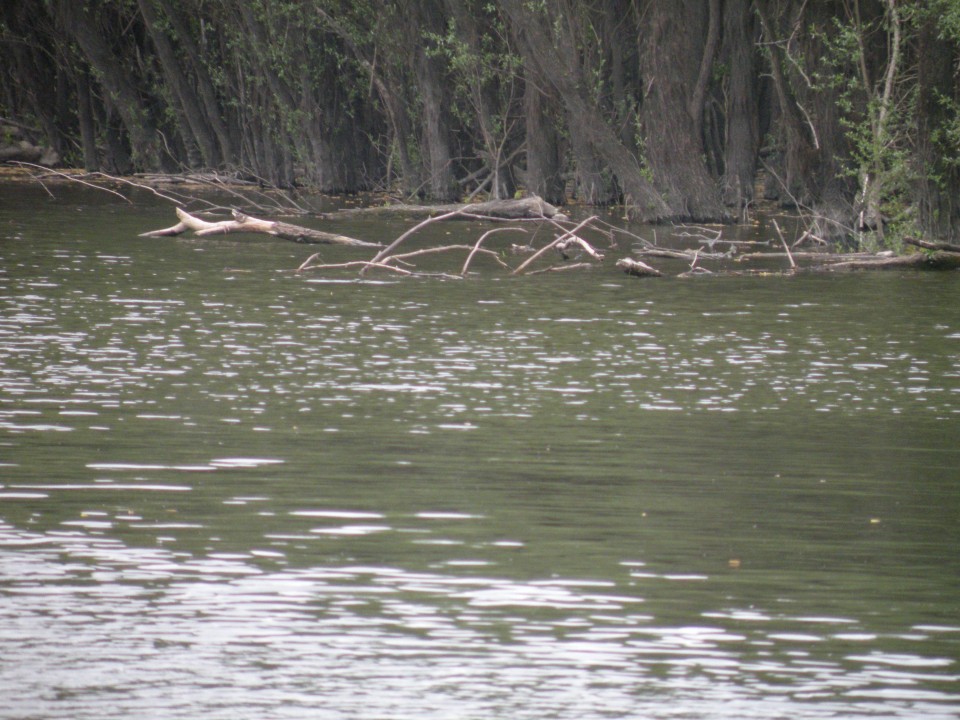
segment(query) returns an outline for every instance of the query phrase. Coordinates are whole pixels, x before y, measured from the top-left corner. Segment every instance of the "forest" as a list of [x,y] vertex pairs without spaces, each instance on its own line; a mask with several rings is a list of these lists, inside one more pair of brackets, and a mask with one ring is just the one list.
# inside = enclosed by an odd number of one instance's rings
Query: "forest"
[[816,237],[896,250],[905,236],[955,240],[960,229],[960,0],[329,0],[6,0],[0,4],[0,147],[43,147],[46,163],[113,174],[218,172],[280,188],[308,188],[327,193],[376,191],[440,202],[537,196],[555,204],[620,205],[631,219],[653,223],[742,221],[764,200],[800,213]]

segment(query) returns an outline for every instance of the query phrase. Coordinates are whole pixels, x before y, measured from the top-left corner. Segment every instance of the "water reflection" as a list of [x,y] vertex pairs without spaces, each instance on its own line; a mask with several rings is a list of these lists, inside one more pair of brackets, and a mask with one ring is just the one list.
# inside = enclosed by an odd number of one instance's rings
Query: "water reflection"
[[460,283],[299,278],[288,273],[298,249],[271,243],[137,244],[122,222],[106,237],[98,224],[76,228],[54,213],[52,219],[0,241],[0,637],[5,661],[0,685],[15,717],[368,717],[558,717],[955,717],[960,714],[956,468],[960,463],[955,429],[960,405],[960,317],[953,279],[907,276],[634,282],[610,272],[517,281],[481,277]]

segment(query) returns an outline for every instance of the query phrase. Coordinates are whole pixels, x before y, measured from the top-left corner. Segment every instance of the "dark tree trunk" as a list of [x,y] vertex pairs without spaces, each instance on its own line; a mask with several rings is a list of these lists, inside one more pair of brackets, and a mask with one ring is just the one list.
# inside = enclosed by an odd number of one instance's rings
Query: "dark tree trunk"
[[500,199],[512,197],[516,189],[513,175],[508,159],[517,147],[512,114],[516,113],[514,91],[521,83],[517,73],[505,66],[503,59],[507,48],[503,47],[494,52],[493,38],[488,34],[486,24],[497,17],[492,4],[486,5],[469,0],[444,0],[443,6],[449,15],[449,32],[455,34],[466,53],[460,53],[469,59],[465,67],[458,69],[456,62],[451,69],[452,79],[446,84],[461,86],[454,102],[466,100],[469,104],[472,117],[463,129],[461,139],[474,148],[481,164],[479,172],[486,175],[479,187],[486,186],[490,199]]
[[93,107],[89,80],[87,72],[84,68],[76,73],[77,112],[81,139],[84,167],[89,172],[93,172],[99,169],[99,162],[96,139],[96,126],[94,118]]
[[420,170],[411,155],[411,148],[415,143],[415,134],[411,120],[410,104],[407,97],[407,89],[411,84],[406,73],[407,63],[399,61],[395,56],[378,57],[378,48],[371,49],[361,44],[340,17],[332,15],[321,8],[317,10],[326,27],[337,36],[366,76],[370,91],[374,91],[379,99],[382,112],[386,119],[390,136],[387,144],[386,185],[390,185],[393,179],[393,169],[392,164],[394,155],[399,162],[399,179],[403,193],[408,196],[418,193],[422,183]]
[[456,197],[457,191],[451,164],[451,155],[448,135],[443,112],[443,92],[434,60],[421,53],[415,60],[415,69],[418,87],[420,91],[422,146],[425,153],[427,180],[430,198],[439,201],[449,201]]
[[590,94],[590,79],[584,76],[577,59],[576,48],[565,23],[529,6],[524,0],[502,0],[502,5],[514,28],[522,54],[536,66],[539,75],[551,83],[564,104],[570,134],[578,164],[588,169],[591,158],[599,158],[617,180],[630,213],[639,220],[661,221],[674,217],[672,212],[644,175],[642,166],[634,151],[622,143],[618,131],[603,118]]
[[222,161],[216,139],[208,124],[201,102],[180,66],[173,44],[162,28],[153,0],[136,0],[161,65],[166,83],[170,88],[184,120],[180,129],[180,134],[188,148],[194,143],[199,147],[203,162],[208,167],[218,167]]
[[725,126],[722,192],[724,204],[738,210],[753,200],[757,161],[760,141],[758,92],[756,87],[755,34],[750,0],[726,0],[724,9],[723,54],[728,73],[725,101]]
[[811,4],[800,0],[794,0],[784,10],[772,0],[756,0],[755,5],[761,26],[763,47],[767,49],[772,86],[776,97],[782,162],[776,180],[780,188],[781,205],[805,207],[817,217],[817,234],[823,237],[847,235],[854,224],[853,183],[842,165],[849,154],[845,133],[838,108],[838,90],[827,87],[814,87],[807,74],[800,71],[798,67],[817,68],[826,53],[823,38],[835,31],[835,19],[843,13],[842,5],[831,0]]
[[73,0],[53,0],[50,6],[61,29],[75,41],[106,90],[130,140],[133,161],[139,166],[146,169],[158,168],[162,166],[156,123],[132,79],[124,61],[115,55],[107,41],[103,29],[95,25],[93,13],[89,12],[86,6]]
[[122,122],[108,100],[100,123],[103,128],[105,143],[105,152],[103,160],[104,171],[114,174],[127,175],[133,172],[135,168],[125,136],[122,130]]
[[537,195],[554,204],[562,204],[564,200],[564,183],[561,176],[561,161],[559,141],[556,122],[547,116],[548,98],[544,96],[545,90],[543,80],[536,76],[529,64],[525,67],[524,105],[526,136],[526,189],[531,193]]
[[[457,186],[453,171],[450,139],[444,108],[445,97],[439,60],[427,54],[421,46],[409,56],[419,92],[419,108],[421,123],[421,146],[426,164],[425,170],[430,198],[439,201],[450,201],[458,196]],[[408,32],[421,37],[425,32],[444,33],[442,10],[436,0],[422,0],[417,4],[417,12],[412,16],[413,25],[408,27]]]
[[646,7],[644,31],[641,41],[640,67],[646,90],[640,111],[646,136],[646,156],[656,184],[670,208],[672,218],[705,221],[719,220],[726,216],[716,181],[710,176],[704,160],[704,148],[700,131],[702,126],[703,98],[698,89],[704,81],[702,67],[707,53],[711,52],[709,13],[703,3],[696,0],[652,0]]
[[185,54],[189,62],[189,73],[195,80],[199,97],[203,107],[205,120],[215,134],[219,146],[218,153],[223,162],[235,162],[237,140],[223,117],[223,110],[208,69],[208,64],[202,55],[194,34],[187,25],[182,11],[177,11],[170,0],[156,0],[177,39],[177,45]]
[[806,124],[798,101],[785,71],[786,60],[778,17],[767,6],[772,0],[757,0],[755,7],[762,26],[762,45],[767,49],[773,88],[775,92],[779,114],[779,127],[783,133],[782,166],[783,177],[779,179],[784,203],[810,204],[814,196],[811,174],[817,150],[815,138],[811,136],[810,127]]
[[917,109],[918,133],[917,166],[927,169],[921,176],[915,190],[921,226],[935,236],[953,239],[960,238],[960,172],[957,167],[943,162],[942,157],[956,157],[957,147],[949,148],[937,144],[937,133],[948,123],[957,121],[944,102],[944,97],[956,102],[960,99],[960,91],[955,70],[960,60],[958,49],[942,39],[934,17],[927,17],[919,30],[917,67],[918,71],[918,90]]

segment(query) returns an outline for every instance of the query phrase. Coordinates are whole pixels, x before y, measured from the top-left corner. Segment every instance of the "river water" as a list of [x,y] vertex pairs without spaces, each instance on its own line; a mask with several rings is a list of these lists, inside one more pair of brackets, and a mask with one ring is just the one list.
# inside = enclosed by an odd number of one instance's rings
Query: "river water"
[[[481,261],[466,281],[291,272],[312,250],[263,237],[142,239],[136,234],[173,223],[171,207],[142,197],[133,207],[106,193],[0,188],[0,690],[2,718],[596,719],[601,718],[960,718],[960,285],[955,274],[876,273],[830,276],[631,279],[606,264],[589,271],[514,278]],[[338,230],[369,239],[390,240],[406,227],[401,221],[356,220]],[[433,226],[434,240],[475,240],[477,225]],[[329,263],[367,257],[367,251],[324,248]]]

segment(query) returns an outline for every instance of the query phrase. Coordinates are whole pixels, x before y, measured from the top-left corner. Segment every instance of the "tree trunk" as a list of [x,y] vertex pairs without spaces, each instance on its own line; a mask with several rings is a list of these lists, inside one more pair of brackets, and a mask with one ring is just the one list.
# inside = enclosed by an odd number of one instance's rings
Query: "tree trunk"
[[525,66],[524,102],[526,139],[526,190],[530,193],[543,197],[549,203],[562,204],[564,200],[564,184],[560,175],[561,161],[556,121],[546,116],[548,99],[545,95],[544,81],[536,75],[529,62]]
[[404,195],[414,195],[422,185],[420,171],[411,156],[410,149],[414,141],[415,134],[412,128],[409,109],[404,90],[409,84],[404,75],[404,67],[393,57],[378,57],[378,47],[371,50],[361,45],[344,22],[321,8],[316,8],[317,12],[325,24],[344,44],[362,71],[367,75],[370,90],[375,91],[380,101],[390,133],[387,153],[388,157],[386,183],[389,187],[391,180],[391,163],[394,153],[400,165],[399,177]]
[[218,167],[222,161],[216,140],[208,124],[200,101],[182,70],[172,42],[162,28],[153,0],[136,0],[161,65],[166,83],[172,91],[173,98],[178,104],[186,126],[180,129],[181,135],[188,146],[194,141],[199,148],[206,167]]
[[725,206],[739,209],[753,200],[757,161],[760,139],[758,94],[756,88],[756,71],[751,0],[726,0],[724,17],[723,56],[729,73],[725,98],[724,172],[721,187]]
[[109,94],[112,103],[130,139],[133,161],[142,168],[151,169],[162,166],[161,155],[155,119],[145,105],[122,60],[114,54],[101,29],[93,23],[93,15],[84,4],[69,0],[52,0],[51,8],[62,30],[74,39]]
[[695,91],[703,81],[701,67],[707,58],[698,49],[706,46],[705,52],[710,52],[708,13],[702,3],[695,0],[651,0],[646,8],[644,31],[641,41],[640,67],[646,89],[641,109],[641,116],[646,136],[646,154],[655,182],[670,209],[670,216],[675,219],[702,221],[720,220],[726,217],[716,182],[710,175],[706,166],[699,119],[703,111],[703,98]]
[[429,194],[430,198],[439,201],[448,201],[457,197],[456,185],[451,165],[451,156],[446,126],[443,115],[443,91],[435,65],[435,61],[420,52],[414,62],[418,87],[420,91],[422,144],[426,154]]
[[208,63],[201,55],[201,51],[194,36],[184,19],[184,13],[173,6],[172,0],[156,0],[178,41],[178,48],[184,52],[189,60],[189,72],[197,84],[197,91],[203,106],[205,119],[216,136],[219,148],[219,157],[226,162],[236,162],[237,141],[223,117],[223,111],[208,68]]
[[84,168],[90,173],[100,169],[96,140],[96,131],[88,73],[85,69],[81,69],[76,72],[77,111],[83,155]]
[[948,98],[954,102],[960,101],[960,91],[954,71],[960,61],[958,48],[941,38],[936,18],[931,16],[925,19],[919,31],[917,70],[918,74],[917,122],[918,130],[917,164],[928,171],[921,174],[914,191],[920,225],[933,235],[953,239],[960,239],[960,171],[955,164],[944,163],[944,157],[957,157],[958,147],[946,148],[937,141],[937,135],[957,119],[943,99]]
[[539,75],[550,83],[563,101],[572,142],[582,143],[577,159],[586,160],[588,155],[599,158],[611,171],[618,182],[631,215],[639,220],[660,221],[672,219],[673,213],[644,175],[643,168],[635,152],[622,143],[617,131],[602,116],[590,94],[590,79],[584,76],[577,60],[578,55],[564,19],[555,20],[543,11],[533,8],[523,0],[502,0],[502,6],[510,21],[516,25],[515,32],[524,55],[535,64]]

